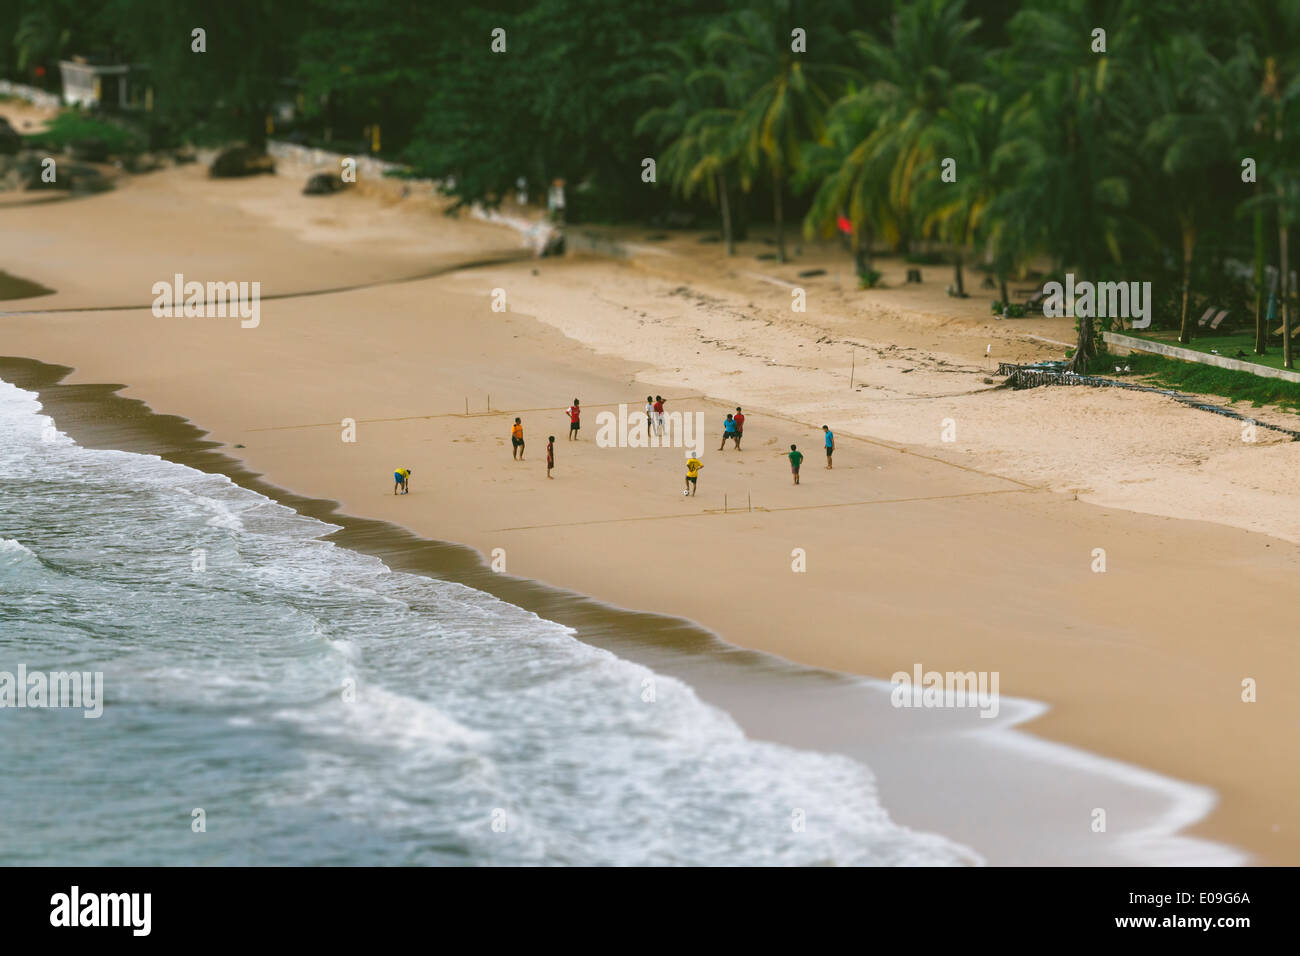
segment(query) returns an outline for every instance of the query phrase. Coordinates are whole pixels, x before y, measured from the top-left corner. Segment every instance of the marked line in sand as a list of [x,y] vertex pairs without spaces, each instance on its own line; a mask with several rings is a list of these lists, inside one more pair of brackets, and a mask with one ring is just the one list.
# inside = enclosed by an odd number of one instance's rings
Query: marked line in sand
[[[297,292],[264,294],[259,296],[259,301],[264,301],[321,296],[413,282],[425,279],[438,278],[455,271],[506,264],[533,258],[533,253],[523,250],[518,253],[505,254],[496,257],[457,263],[419,274],[350,285]],[[0,311],[0,317],[48,314],[74,314],[78,313],[146,310],[152,309],[152,302],[147,304],[86,307],[76,307],[15,311]],[[202,306],[206,307],[210,304],[205,301]]]
[[789,281],[759,273],[748,272],[742,274],[746,277],[787,288],[798,288],[797,284]]
[[1025,332],[1018,333],[1029,339],[1038,341],[1071,349],[1075,348],[1078,343],[1068,343]]
[[[443,413],[388,418],[358,419],[357,423],[378,423],[436,419],[440,418],[493,417],[502,415],[559,411],[565,411],[562,406],[535,408],[515,408],[476,412],[470,412],[467,417],[465,412]],[[275,431],[326,427],[338,428],[339,422],[328,422],[281,426],[269,426],[246,429],[251,432]],[[608,402],[604,403],[591,403],[582,407],[586,409],[617,408],[623,402]],[[675,402],[694,400],[711,401],[701,394],[671,399]],[[629,416],[632,407],[629,403]]]
[[694,513],[625,517],[489,529],[488,533],[497,533],[619,523],[719,516],[763,514],[792,511],[814,510],[871,505],[883,505],[958,499],[1022,493],[1043,489],[1022,488],[925,496],[805,505],[769,507],[765,506],[727,511],[719,509],[709,509]]

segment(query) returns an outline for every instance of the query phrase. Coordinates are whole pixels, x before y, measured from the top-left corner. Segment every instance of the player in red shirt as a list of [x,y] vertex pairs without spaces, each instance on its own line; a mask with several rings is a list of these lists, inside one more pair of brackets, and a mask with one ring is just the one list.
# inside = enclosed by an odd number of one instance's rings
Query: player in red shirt
[[745,418],[740,407],[737,407],[734,414],[733,419],[735,424],[734,443],[734,448],[739,451],[741,441],[743,437],[743,430]]
[[577,438],[580,427],[580,406],[579,399],[575,397],[572,405],[567,410],[570,421],[569,441]]

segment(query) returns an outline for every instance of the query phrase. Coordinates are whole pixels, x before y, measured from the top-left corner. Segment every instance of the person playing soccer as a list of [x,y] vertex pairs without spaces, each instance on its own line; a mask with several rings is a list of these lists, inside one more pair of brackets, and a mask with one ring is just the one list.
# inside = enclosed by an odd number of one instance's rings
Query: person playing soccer
[[411,469],[403,467],[394,471],[395,484],[394,489],[394,495],[398,494],[400,489],[402,494],[409,494],[409,477],[411,473]]
[[741,441],[743,437],[743,430],[745,418],[739,405],[734,412],[733,419],[735,425],[734,446],[736,450],[740,449]]
[[516,417],[512,429],[512,458],[523,461],[525,445],[523,434],[523,427],[521,423],[521,418]]
[[802,453],[798,451],[796,444],[790,444],[791,450],[788,456],[790,462],[794,486],[800,483],[799,478],[800,466],[804,457]]
[[683,493],[685,495],[689,492],[690,496],[694,496],[696,491],[699,472],[704,466],[695,453],[690,456],[686,463],[686,476],[685,478],[686,488]]
[[578,398],[575,397],[572,405],[566,411],[570,421],[569,440],[574,440],[578,438],[578,434],[580,427],[580,404]]
[[549,435],[547,449],[546,476],[548,479],[552,479],[551,471],[554,466],[554,445],[555,437]]
[[826,469],[832,469],[832,457],[835,447],[834,436],[828,426],[823,425],[824,438],[826,458]]
[[726,440],[735,440],[736,436],[736,425],[732,414],[728,414],[724,422],[724,430],[721,443],[718,450],[720,451],[724,449]]

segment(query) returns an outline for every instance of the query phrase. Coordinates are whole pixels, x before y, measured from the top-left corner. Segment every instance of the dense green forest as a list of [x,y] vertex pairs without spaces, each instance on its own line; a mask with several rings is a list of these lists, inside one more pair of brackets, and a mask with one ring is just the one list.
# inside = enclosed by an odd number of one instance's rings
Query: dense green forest
[[[1157,325],[1176,326],[1188,342],[1205,303],[1250,316],[1260,351],[1271,291],[1285,320],[1296,290],[1284,288],[1290,226],[1300,208],[1300,0],[896,0],[752,0],[544,0],[476,5],[422,0],[12,0],[0,10],[0,74],[57,90],[59,59],[76,52],[146,65],[154,94],[150,138],[263,141],[271,106],[287,95],[299,104],[296,119],[274,133],[363,150],[379,140],[379,153],[444,182],[460,203],[497,201],[524,179],[537,195],[556,177],[570,184],[569,218],[591,221],[643,220],[674,208],[716,221],[726,240],[758,223],[774,230],[779,258],[787,258],[795,230],[808,237],[845,234],[864,286],[877,280],[871,254],[942,255],[961,295],[971,266],[987,271],[1001,291],[1035,262],[1054,275],[1154,283]],[[1081,319],[1077,365],[1090,361],[1098,329]],[[191,31],[206,30],[206,53],[191,51]],[[644,159],[656,160],[655,182],[643,177]]]

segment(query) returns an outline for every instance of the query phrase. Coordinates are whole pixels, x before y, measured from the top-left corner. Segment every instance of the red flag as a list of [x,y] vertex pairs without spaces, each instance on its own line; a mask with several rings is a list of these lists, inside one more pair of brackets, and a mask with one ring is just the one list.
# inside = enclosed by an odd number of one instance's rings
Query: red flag
[[852,234],[852,224],[845,216],[841,215],[837,217],[837,228],[843,233],[848,234]]

